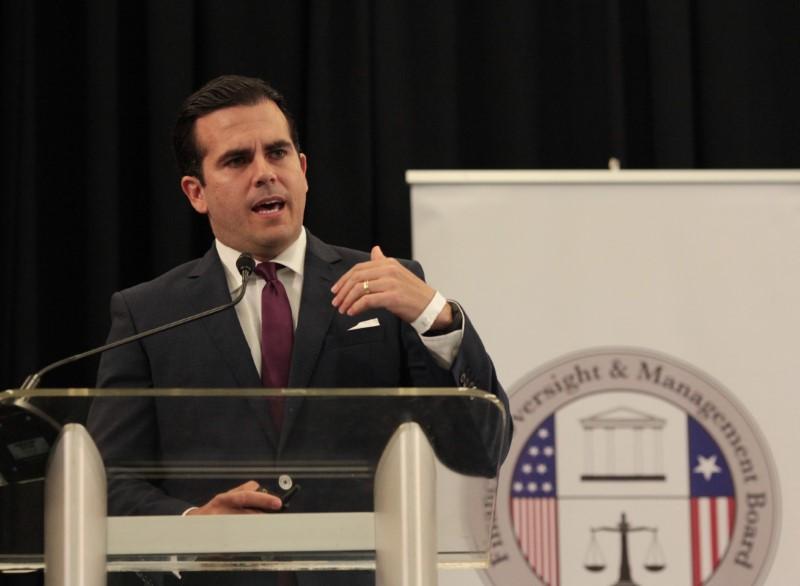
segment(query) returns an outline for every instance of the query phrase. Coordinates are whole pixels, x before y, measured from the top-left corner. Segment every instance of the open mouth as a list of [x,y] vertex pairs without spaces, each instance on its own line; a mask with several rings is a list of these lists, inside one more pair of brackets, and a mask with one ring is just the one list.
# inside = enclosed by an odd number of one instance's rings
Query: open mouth
[[262,215],[267,215],[279,213],[285,206],[285,200],[278,198],[270,198],[256,203],[252,208],[253,211]]

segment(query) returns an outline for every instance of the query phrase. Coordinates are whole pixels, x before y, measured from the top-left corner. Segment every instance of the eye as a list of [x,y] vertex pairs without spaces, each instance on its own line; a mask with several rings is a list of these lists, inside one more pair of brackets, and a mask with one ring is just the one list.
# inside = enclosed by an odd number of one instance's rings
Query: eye
[[273,159],[281,159],[285,157],[288,153],[288,149],[281,147],[272,149],[268,152],[268,156]]
[[225,160],[224,165],[227,167],[241,167],[247,163],[245,156],[234,156],[229,158]]

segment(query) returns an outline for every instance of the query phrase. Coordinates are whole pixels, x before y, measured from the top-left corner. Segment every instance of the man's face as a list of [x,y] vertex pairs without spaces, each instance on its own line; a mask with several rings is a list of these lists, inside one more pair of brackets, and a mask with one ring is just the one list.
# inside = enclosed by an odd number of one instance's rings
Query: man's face
[[288,247],[299,235],[302,226],[307,189],[305,154],[297,152],[291,140],[288,121],[274,102],[266,100],[257,104],[220,109],[198,119],[194,130],[199,151],[203,153],[202,166],[205,186],[196,177],[186,176],[181,179],[181,187],[196,211],[208,215],[213,233],[221,242],[241,252],[250,252],[260,260],[272,259]]

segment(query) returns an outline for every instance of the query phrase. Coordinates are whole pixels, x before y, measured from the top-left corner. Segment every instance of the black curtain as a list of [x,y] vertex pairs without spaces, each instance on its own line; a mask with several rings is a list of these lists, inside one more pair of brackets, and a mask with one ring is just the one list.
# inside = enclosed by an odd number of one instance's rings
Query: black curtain
[[[306,225],[325,240],[364,249],[377,242],[391,255],[410,255],[409,203],[405,169],[503,169],[606,168],[609,157],[617,157],[625,168],[800,168],[800,3],[796,0],[580,0],[456,1],[380,0],[267,2],[263,0],[190,1],[100,0],[61,3],[30,0],[3,0],[0,16],[2,132],[0,227],[2,234],[0,389],[18,386],[25,375],[54,360],[103,342],[108,325],[107,304],[111,292],[150,278],[205,251],[212,239],[204,218],[193,213],[181,193],[168,144],[173,118],[182,99],[213,76],[229,72],[263,77],[285,93],[300,124],[301,141],[311,163]],[[1,551],[25,551],[42,533],[21,511],[40,502],[40,486],[5,487],[0,506],[5,531],[0,531]],[[89,361],[49,374],[43,386],[93,386],[95,361]],[[55,406],[61,420],[82,419],[83,405]],[[14,584],[39,582],[37,577],[18,577]]]
[[[173,118],[184,96],[222,72],[261,76],[285,93],[299,121],[302,144],[309,157],[310,190],[305,224],[320,237],[362,249],[379,242],[391,255],[411,255],[406,169],[469,168],[491,169],[604,168],[612,155],[628,168],[787,168],[800,166],[800,4],[795,0],[618,0],[567,2],[554,0],[494,2],[389,0],[370,2],[228,0],[218,1],[101,0],[58,3],[6,0],[2,4],[2,254],[0,386],[17,387],[24,375],[53,360],[103,342],[108,324],[107,301],[112,291],[145,280],[208,249],[211,237],[204,218],[193,213],[181,193],[168,144]],[[95,364],[91,361],[48,375],[44,386],[92,386]]]

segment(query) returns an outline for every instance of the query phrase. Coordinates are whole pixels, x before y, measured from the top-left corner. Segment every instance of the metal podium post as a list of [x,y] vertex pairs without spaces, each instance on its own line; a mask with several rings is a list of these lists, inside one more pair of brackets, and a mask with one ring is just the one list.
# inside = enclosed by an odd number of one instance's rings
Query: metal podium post
[[376,586],[437,586],[436,479],[435,456],[428,440],[421,427],[415,423],[403,423],[395,432],[389,441],[377,466],[374,485],[375,497]]
[[107,511],[106,476],[102,459],[92,439],[85,428],[78,424],[67,424],[63,429],[51,453],[45,484],[45,586],[106,586]]

